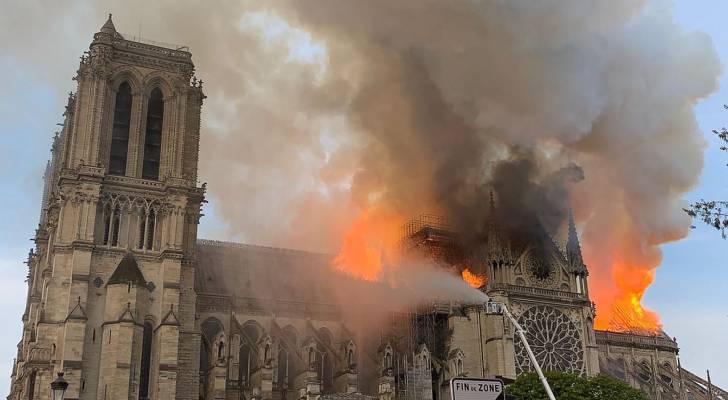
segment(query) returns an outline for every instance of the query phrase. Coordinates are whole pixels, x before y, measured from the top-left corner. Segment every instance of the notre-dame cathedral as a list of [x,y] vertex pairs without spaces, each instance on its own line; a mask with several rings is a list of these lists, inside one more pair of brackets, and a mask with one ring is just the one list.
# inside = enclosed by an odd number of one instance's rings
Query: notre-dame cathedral
[[[459,376],[513,379],[531,368],[520,340],[503,316],[487,314],[483,305],[434,303],[406,313],[393,313],[391,329],[368,344],[361,343],[342,319],[341,309],[327,300],[325,292],[307,290],[308,284],[292,277],[306,276],[306,269],[327,268],[332,256],[300,251],[198,239],[197,230],[206,188],[197,186],[201,107],[205,98],[188,49],[128,40],[116,31],[110,16],[83,55],[76,75],[77,91],[68,98],[62,131],[53,139],[52,156],[46,170],[40,221],[28,259],[28,295],[9,399],[50,399],[50,384],[61,371],[69,384],[66,399],[340,399],[355,398],[448,400],[450,378]],[[591,376],[604,372],[642,390],[650,399],[728,399],[728,394],[679,366],[677,343],[664,334],[652,335],[598,331],[592,326],[595,315],[576,231],[571,219],[565,247],[546,236],[536,243],[512,246],[493,220],[473,271],[488,278],[480,289],[494,300],[505,303],[523,326],[543,368]],[[407,245],[441,254],[453,238],[439,219],[422,217],[407,225]]]

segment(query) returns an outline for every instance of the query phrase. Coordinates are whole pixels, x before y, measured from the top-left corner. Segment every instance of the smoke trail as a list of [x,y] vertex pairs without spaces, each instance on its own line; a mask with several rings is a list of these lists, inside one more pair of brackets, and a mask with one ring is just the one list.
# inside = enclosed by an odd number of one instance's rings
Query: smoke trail
[[[683,30],[674,20],[669,2],[658,0],[467,1],[388,1],[346,2],[331,0],[224,3],[211,7],[195,2],[99,3],[93,17],[79,21],[72,6],[30,4],[14,21],[33,19],[53,32],[76,31],[68,26],[99,26],[110,9],[120,31],[134,31],[141,16],[165,16],[145,23],[143,36],[190,45],[198,70],[207,83],[200,173],[208,183],[214,211],[229,223],[228,233],[242,240],[328,251],[337,249],[344,232],[361,210],[397,216],[394,222],[427,210],[448,215],[467,236],[477,238],[487,211],[489,188],[494,187],[507,206],[507,218],[516,226],[528,223],[535,206],[548,230],[557,230],[569,197],[583,234],[585,257],[591,272],[591,291],[599,306],[600,326],[606,326],[615,297],[637,305],[660,262],[659,244],[685,237],[690,222],[681,211],[682,197],[696,182],[702,163],[703,143],[692,112],[695,102],[715,90],[720,66],[708,36]],[[29,26],[2,19],[0,26],[33,42],[22,46],[10,41],[0,44],[2,52],[33,61],[50,43]],[[70,55],[85,47],[85,41],[67,46]],[[38,22],[37,7],[42,6],[50,19]]]

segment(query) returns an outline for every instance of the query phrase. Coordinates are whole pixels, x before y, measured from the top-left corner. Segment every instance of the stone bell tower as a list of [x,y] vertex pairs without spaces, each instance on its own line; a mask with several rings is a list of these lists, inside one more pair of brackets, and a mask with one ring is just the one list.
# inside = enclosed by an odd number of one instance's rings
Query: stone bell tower
[[27,307],[23,316],[23,331],[13,372],[10,399],[48,399],[50,382],[62,371],[69,384],[65,399],[193,399],[197,392],[199,335],[194,334],[194,262],[197,227],[205,188],[196,186],[201,106],[203,101],[202,82],[193,77],[194,68],[188,48],[129,39],[116,31],[110,15],[81,59],[76,79],[77,93],[69,95],[62,131],[54,138],[51,160],[47,166],[40,222],[28,261],[29,270]]

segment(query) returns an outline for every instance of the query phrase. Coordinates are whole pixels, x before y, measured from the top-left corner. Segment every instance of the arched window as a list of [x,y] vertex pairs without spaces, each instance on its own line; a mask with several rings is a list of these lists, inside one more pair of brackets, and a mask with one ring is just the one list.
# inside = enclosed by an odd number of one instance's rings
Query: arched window
[[247,344],[243,344],[240,348],[239,357],[239,377],[240,383],[242,387],[248,387],[249,382],[250,378],[251,364],[251,352],[250,348]]
[[164,106],[162,93],[159,88],[155,88],[151,93],[148,103],[144,149],[143,158],[142,179],[159,180],[159,175],[161,146]]
[[139,211],[138,215],[139,225],[138,242],[137,244],[139,249],[153,250],[154,244],[156,220],[156,215],[157,211],[151,208],[147,213],[143,208]]
[[268,364],[271,359],[271,347],[270,343],[266,343],[264,347],[264,354],[263,361],[264,365],[268,365]]
[[146,222],[147,215],[143,209],[141,209],[138,214],[139,223],[138,246],[139,249],[144,249],[145,242],[146,228],[147,225]]
[[35,385],[36,381],[37,370],[34,370],[31,374],[28,380],[28,398],[29,400],[33,400],[34,398]]
[[139,394],[139,400],[149,399],[149,390],[151,357],[153,328],[151,323],[148,321],[144,323],[142,344],[141,363],[141,370]]
[[218,350],[218,354],[217,356],[218,360],[223,360],[225,356],[225,345],[223,341],[221,340],[219,343]]
[[108,173],[114,175],[125,175],[128,151],[129,133],[132,102],[131,87],[127,82],[123,82],[119,87],[116,96],[112,134],[109,162],[108,169]]
[[118,246],[119,235],[120,227],[120,211],[118,206],[113,209],[112,222],[111,237],[110,241],[112,246]]
[[[278,390],[281,391],[281,399],[286,399],[289,392],[293,392],[291,398],[295,398],[295,382],[297,374],[298,357],[289,349],[297,348],[298,344],[296,329],[289,325],[282,329],[280,339],[281,345],[281,349],[278,354]],[[282,365],[285,366],[285,373],[281,374]],[[282,391],[285,382],[286,391]]]
[[106,207],[104,213],[104,229],[103,244],[105,245],[118,246],[119,233],[120,221],[120,211],[118,205],[112,207],[110,206]]
[[309,368],[315,368],[316,364],[316,353],[314,348],[312,347],[310,347],[308,353],[308,358]]
[[146,240],[146,246],[145,248],[149,250],[153,249],[156,220],[156,211],[150,210],[148,217],[148,224]]
[[321,354],[321,369],[319,372],[321,380],[322,390],[323,394],[333,393],[333,360],[330,354],[326,352]]
[[347,367],[350,369],[352,369],[355,363],[354,355],[354,351],[351,347],[347,352]]
[[204,398],[207,392],[208,382],[208,373],[212,366],[210,361],[209,344],[206,338],[203,336],[200,342],[199,374],[200,383],[199,390],[200,398]]
[[277,362],[277,387],[279,391],[284,392],[289,390],[289,357],[288,353],[285,349],[281,349],[278,353]]
[[213,377],[209,375],[213,365],[215,353],[214,352],[214,344],[218,335],[223,331],[222,324],[215,318],[207,318],[201,325],[201,334],[199,372],[200,381],[199,392],[200,396],[204,398],[206,396],[207,390],[213,381]]

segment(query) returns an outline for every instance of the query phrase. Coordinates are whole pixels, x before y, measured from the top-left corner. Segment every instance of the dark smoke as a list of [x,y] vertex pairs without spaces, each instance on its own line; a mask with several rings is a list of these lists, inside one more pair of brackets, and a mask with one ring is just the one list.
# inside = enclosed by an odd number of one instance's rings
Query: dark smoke
[[56,2],[21,2],[14,13],[0,14],[0,30],[25,40],[0,42],[0,53],[13,54],[19,64],[45,66],[50,56],[59,65],[72,65],[110,10],[120,32],[136,32],[143,22],[142,36],[190,45],[199,74],[206,82],[200,165],[214,211],[227,225],[220,235],[251,242],[336,252],[344,232],[361,210],[384,210],[403,219],[426,211],[448,215],[471,241],[480,236],[489,210],[489,190],[495,189],[499,211],[515,230],[528,237],[536,216],[546,231],[554,233],[570,203],[583,234],[585,258],[590,268],[591,294],[605,311],[616,298],[631,293],[641,297],[661,260],[660,244],[685,237],[691,221],[682,213],[683,196],[698,180],[704,144],[692,110],[697,101],[715,91],[721,67],[708,36],[686,31],[674,21],[669,1],[661,0],[527,0],[447,1],[421,0],[224,2],[216,5],[187,1],[138,2],[102,2],[67,5]]

